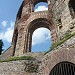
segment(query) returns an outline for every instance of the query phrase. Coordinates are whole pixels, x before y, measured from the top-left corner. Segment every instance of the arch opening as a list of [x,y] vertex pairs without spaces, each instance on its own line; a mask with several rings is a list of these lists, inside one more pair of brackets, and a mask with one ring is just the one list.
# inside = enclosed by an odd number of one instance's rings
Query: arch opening
[[45,2],[48,3],[47,0],[34,0],[34,6],[39,3],[41,2]]
[[13,38],[13,42],[12,40],[14,47],[13,51],[14,49],[13,54],[14,56],[15,52],[17,42],[18,36],[18,32],[17,28],[14,32]]
[[[32,36],[37,29],[42,27],[45,28],[50,32],[51,30],[51,34],[50,38],[52,38],[47,40],[50,40],[48,43],[49,43],[48,46],[50,49],[49,45],[50,47],[50,42],[51,40],[51,42],[56,41],[53,39],[57,38],[54,25],[49,21],[47,20],[49,19],[43,18],[39,18],[37,19],[36,19],[31,22],[30,23],[27,28],[27,38],[26,36],[27,39],[26,40],[27,44],[25,44],[25,50],[26,48],[27,52],[31,52],[32,50],[31,51],[32,47]],[[47,34],[46,34],[47,36],[49,35]],[[43,32],[43,34],[44,34],[44,33]],[[39,34],[38,33],[38,35],[39,35]],[[35,40],[35,39],[34,38],[34,40]],[[38,41],[39,41],[39,40],[38,39]],[[40,46],[41,46],[41,45],[40,44]]]
[[34,12],[44,11],[48,11],[48,3],[46,2],[41,2],[37,3],[34,7]]
[[68,5],[69,5],[70,14],[73,20],[75,17],[75,0],[70,0]]
[[54,66],[49,75],[75,75],[75,64],[74,64],[70,62],[64,61],[65,62],[61,62]]
[[43,52],[48,51],[51,45],[51,37],[50,30],[46,28],[42,27],[37,29],[33,32],[32,39],[32,48],[31,52]]

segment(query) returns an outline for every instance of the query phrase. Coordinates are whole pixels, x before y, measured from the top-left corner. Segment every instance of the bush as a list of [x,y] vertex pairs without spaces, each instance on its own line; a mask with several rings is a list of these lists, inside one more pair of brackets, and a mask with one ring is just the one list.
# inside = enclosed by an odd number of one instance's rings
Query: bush
[[2,40],[0,38],[0,56],[1,54],[3,50],[4,49],[2,49],[4,45]]

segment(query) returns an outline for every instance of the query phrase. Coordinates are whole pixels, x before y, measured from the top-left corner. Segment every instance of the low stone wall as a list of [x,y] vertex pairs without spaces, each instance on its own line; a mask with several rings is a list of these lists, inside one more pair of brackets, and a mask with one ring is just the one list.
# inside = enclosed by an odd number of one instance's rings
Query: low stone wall
[[44,57],[45,53],[46,52],[29,52],[22,55],[23,56],[30,56],[38,60],[40,60]]
[[16,61],[4,62],[0,62],[0,75],[37,75],[38,69],[40,63],[41,62],[35,59],[31,59],[33,60],[22,60]]
[[1,61],[2,60],[7,59],[9,57],[13,56],[13,50],[11,46],[0,56]]

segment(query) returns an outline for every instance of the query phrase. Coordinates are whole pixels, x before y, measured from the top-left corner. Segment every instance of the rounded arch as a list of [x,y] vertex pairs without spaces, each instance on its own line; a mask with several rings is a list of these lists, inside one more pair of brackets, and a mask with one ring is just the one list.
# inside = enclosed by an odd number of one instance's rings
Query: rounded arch
[[31,30],[31,32],[35,32],[33,31],[36,30],[38,28],[43,27],[47,28],[52,31],[54,29],[55,29],[54,25],[46,18],[38,18],[36,19],[35,19],[31,22],[30,23],[27,28],[29,30]]
[[48,3],[46,2],[41,2],[37,3],[34,7],[34,12],[47,11],[48,11]]
[[[39,27],[41,28],[38,28],[33,32],[32,37],[32,47],[31,45],[32,49],[31,47],[31,52],[43,52],[48,51],[52,44],[50,43],[52,43],[50,30],[49,29],[44,27]],[[37,37],[37,35],[38,35],[38,36]]]
[[[54,26],[48,19],[44,18],[38,18],[32,21],[28,24],[26,30],[27,28],[26,32],[27,30],[26,39],[27,37],[26,41],[27,43],[25,45],[27,51],[30,52],[31,52],[32,40],[32,35],[34,31],[38,28],[43,27],[48,28],[51,32],[51,36],[52,38],[51,37],[52,41],[56,41],[54,40],[53,39],[57,38],[55,28]],[[54,36],[54,34],[55,34],[55,35]]]
[[37,3],[41,2],[45,2],[48,3],[47,0],[34,0],[34,7]]
[[75,64],[72,63],[67,61],[62,61],[64,62],[61,62],[55,65],[51,71],[49,75],[74,75],[75,73]]

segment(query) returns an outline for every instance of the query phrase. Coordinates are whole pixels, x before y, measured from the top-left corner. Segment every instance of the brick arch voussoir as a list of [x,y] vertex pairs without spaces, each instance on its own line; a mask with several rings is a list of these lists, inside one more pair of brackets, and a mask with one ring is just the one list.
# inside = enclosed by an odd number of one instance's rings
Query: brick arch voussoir
[[[38,15],[37,14],[30,16],[31,17],[27,20],[26,24],[27,22],[27,26],[33,21],[37,19],[42,18],[48,19],[48,16],[46,15]],[[38,14],[40,14],[39,12]]]
[[[27,30],[32,26],[30,25],[34,25],[34,24],[36,21],[36,20],[44,19],[42,21],[43,23],[43,21],[50,26],[47,27],[49,27],[49,31],[50,30],[54,29],[54,24],[53,26],[52,22],[49,21],[48,18],[42,17],[37,17],[39,18],[35,18],[28,23],[26,28]],[[38,22],[39,22],[38,20],[37,23]]]

